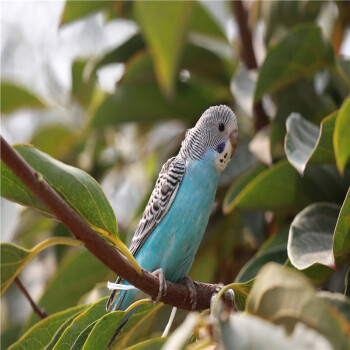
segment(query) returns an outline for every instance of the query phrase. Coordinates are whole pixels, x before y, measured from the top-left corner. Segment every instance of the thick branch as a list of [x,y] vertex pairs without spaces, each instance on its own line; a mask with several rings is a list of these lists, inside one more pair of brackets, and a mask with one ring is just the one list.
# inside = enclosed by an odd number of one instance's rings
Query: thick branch
[[[158,278],[142,268],[142,276],[139,276],[128,260],[112,246],[94,232],[88,225],[38,174],[7,142],[1,135],[1,158],[4,162],[16,175],[67,228],[73,233],[75,237],[82,241],[87,249],[93,254],[102,262],[121,277],[136,287],[140,289],[149,295],[154,299],[157,297],[159,283]],[[187,287],[181,284],[167,282],[167,292],[166,296],[162,297],[161,301],[185,310],[191,310],[190,296]],[[196,286],[197,296],[197,310],[209,309],[211,296],[220,289],[219,285],[198,283]],[[231,295],[226,293],[223,300],[232,305]]]
[[[253,46],[252,35],[248,25],[248,14],[241,0],[232,0],[231,2],[238,25],[242,44],[241,51],[241,56],[244,63],[246,67],[250,70],[258,68],[255,54]],[[259,101],[253,106],[255,118],[254,120],[255,130],[258,131],[263,127],[268,124],[268,118],[263,108],[261,101]]]
[[46,318],[47,316],[47,314],[45,310],[41,310],[31,297],[26,289],[21,282],[17,276],[14,280],[14,281],[18,287],[25,296],[29,302],[35,313],[42,319]]

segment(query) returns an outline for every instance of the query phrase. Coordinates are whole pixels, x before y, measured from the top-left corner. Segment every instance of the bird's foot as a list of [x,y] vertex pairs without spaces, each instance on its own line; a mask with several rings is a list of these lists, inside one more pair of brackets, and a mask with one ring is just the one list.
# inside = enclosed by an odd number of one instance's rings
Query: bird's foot
[[155,300],[154,299],[154,303],[158,303],[161,299],[161,298],[167,294],[167,284],[164,276],[164,272],[162,268],[160,268],[156,270],[151,273],[159,278],[159,291],[157,296]]
[[189,291],[190,295],[190,302],[192,306],[192,311],[194,311],[196,310],[197,300],[197,296],[195,284],[197,282],[193,282],[191,278],[188,275],[187,277],[180,279],[177,283],[185,284],[187,287]]

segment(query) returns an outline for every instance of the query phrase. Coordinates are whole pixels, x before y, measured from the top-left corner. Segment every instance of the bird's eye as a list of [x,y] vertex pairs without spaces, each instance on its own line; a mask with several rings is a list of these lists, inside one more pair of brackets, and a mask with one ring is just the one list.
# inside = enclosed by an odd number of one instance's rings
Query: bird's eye
[[218,127],[218,128],[220,132],[224,131],[225,127],[223,123],[220,123]]

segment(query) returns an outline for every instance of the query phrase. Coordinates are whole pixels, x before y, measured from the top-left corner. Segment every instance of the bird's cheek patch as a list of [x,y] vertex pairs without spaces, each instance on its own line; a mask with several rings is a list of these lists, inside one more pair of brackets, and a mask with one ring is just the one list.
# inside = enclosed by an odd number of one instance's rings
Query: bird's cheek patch
[[216,159],[216,164],[218,169],[220,170],[224,170],[230,160],[231,150],[232,152],[232,146],[230,142],[227,142],[221,152]]

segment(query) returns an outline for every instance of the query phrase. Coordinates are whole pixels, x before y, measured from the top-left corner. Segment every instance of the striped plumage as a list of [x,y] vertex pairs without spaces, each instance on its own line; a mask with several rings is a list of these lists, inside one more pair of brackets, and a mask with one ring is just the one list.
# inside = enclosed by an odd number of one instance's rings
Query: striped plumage
[[[132,239],[129,249],[141,266],[151,271],[162,268],[166,279],[173,282],[187,276],[207,224],[215,195],[220,173],[227,165],[235,150],[237,139],[237,120],[231,109],[226,106],[215,106],[206,110],[193,128],[188,130],[178,155],[168,160],[162,168],[154,189],[141,219]],[[139,297],[141,291],[135,290],[121,292],[112,310],[120,309],[124,310]],[[107,305],[107,309],[112,304],[116,291],[113,291]],[[121,282],[118,277],[117,283]]]

